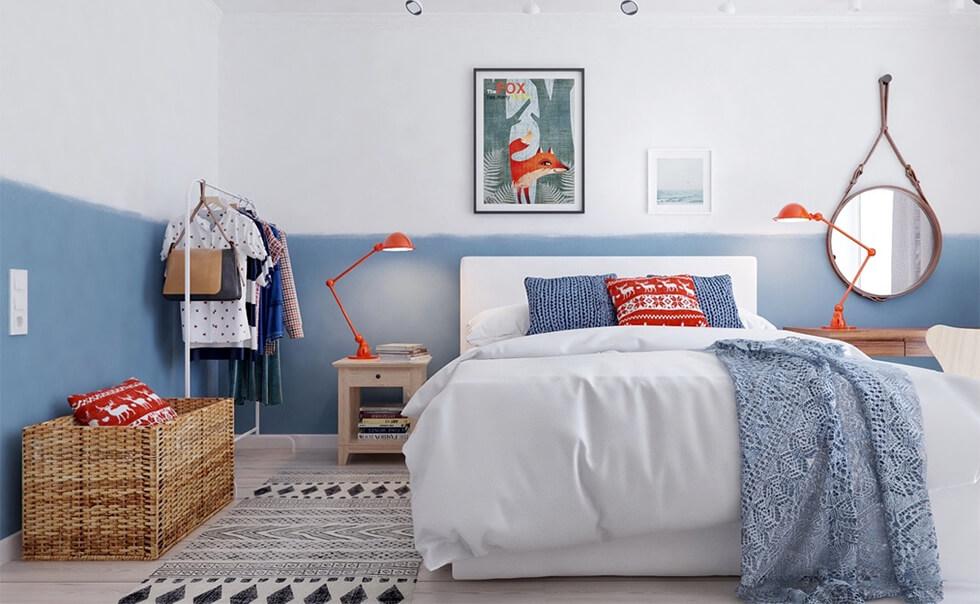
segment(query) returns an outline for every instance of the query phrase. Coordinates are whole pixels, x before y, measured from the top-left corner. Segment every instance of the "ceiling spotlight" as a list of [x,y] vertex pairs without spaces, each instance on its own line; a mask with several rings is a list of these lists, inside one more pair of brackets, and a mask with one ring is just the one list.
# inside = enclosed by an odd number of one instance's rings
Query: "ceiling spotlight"
[[848,9],[851,12],[859,12],[863,9],[862,0],[849,0]]
[[423,11],[422,0],[407,0],[405,3],[405,8],[411,15],[416,16],[420,16]]
[[734,0],[728,0],[722,4],[718,8],[718,10],[723,13],[729,15],[734,15],[736,12],[736,6]]
[[541,10],[540,6],[536,2],[532,1],[524,5],[523,12],[526,14],[531,15],[535,15],[540,14]]
[[634,0],[623,0],[620,6],[621,10],[625,15],[632,16],[638,14],[638,3]]

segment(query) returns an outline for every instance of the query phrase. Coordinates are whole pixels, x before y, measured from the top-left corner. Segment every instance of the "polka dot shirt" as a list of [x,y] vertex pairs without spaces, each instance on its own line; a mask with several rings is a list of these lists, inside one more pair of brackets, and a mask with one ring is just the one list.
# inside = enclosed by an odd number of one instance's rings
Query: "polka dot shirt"
[[[184,313],[184,303],[180,302],[181,310],[182,331],[186,340],[188,330],[183,318],[188,317],[191,342],[197,344],[231,344],[249,340],[251,333],[246,314],[246,301],[244,296],[239,300],[227,301],[190,302],[190,313]],[[260,232],[252,220],[233,209],[219,209],[212,205],[215,217],[230,240],[234,244],[243,290],[247,277],[246,271],[247,257],[265,261],[267,254]],[[202,208],[191,222],[187,242],[192,249],[225,249],[231,246],[208,215],[207,211]],[[184,220],[183,215],[168,224],[162,246],[161,259],[165,260],[183,230]],[[182,248],[185,242],[182,238],[178,244]]]

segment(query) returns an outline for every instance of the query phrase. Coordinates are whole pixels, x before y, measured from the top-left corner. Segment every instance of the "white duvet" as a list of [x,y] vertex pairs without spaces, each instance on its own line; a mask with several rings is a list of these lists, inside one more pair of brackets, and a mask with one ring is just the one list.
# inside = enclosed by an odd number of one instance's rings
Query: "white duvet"
[[[410,400],[404,414],[418,417],[416,429],[403,448],[411,474],[416,545],[430,570],[457,560],[504,552],[527,552],[605,542],[667,531],[718,526],[738,521],[740,460],[733,386],[724,365],[704,349],[718,339],[741,338],[768,340],[800,335],[774,330],[609,327],[516,338],[470,350],[435,374]],[[959,487],[980,494],[980,382],[911,367],[907,369],[921,400],[926,431],[930,494]],[[980,551],[980,507],[958,511],[953,531],[973,531]],[[952,556],[968,556],[957,567],[980,560],[961,540]],[[952,520],[935,511],[942,556],[943,536]],[[865,357],[856,348],[846,347],[847,355]]]

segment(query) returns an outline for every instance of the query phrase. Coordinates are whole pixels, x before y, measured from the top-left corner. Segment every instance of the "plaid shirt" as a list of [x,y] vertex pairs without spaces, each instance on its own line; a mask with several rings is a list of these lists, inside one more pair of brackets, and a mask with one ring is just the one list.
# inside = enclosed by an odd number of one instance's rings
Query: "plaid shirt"
[[[292,339],[299,339],[304,337],[302,321],[288,249],[288,245],[285,232],[280,229],[278,238],[274,235],[270,226],[267,223],[264,227],[268,240],[269,252],[273,259],[280,263],[283,298],[283,304],[284,322],[288,336]],[[273,354],[268,345],[266,354]]]
[[[269,254],[269,258],[272,265],[274,265],[279,262],[283,252],[284,247],[279,238],[278,239],[268,223],[262,222],[262,226],[265,236],[266,244]],[[283,236],[282,232],[280,230],[280,236]]]

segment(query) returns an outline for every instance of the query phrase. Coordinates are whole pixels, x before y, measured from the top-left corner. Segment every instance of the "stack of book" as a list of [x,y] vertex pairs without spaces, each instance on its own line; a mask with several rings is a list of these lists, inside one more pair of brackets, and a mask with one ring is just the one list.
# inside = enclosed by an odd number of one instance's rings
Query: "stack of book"
[[377,406],[373,405],[368,407],[361,407],[359,414],[358,435],[358,440],[394,440],[406,438],[410,426],[410,419],[401,416],[402,406]]
[[376,350],[382,360],[409,360],[427,356],[428,352],[426,348],[423,344],[411,343],[391,343],[377,346]]

